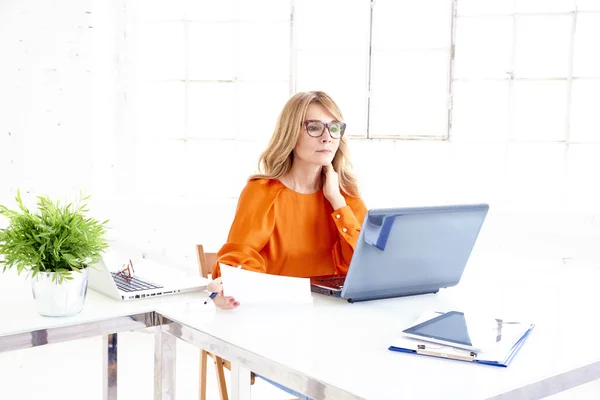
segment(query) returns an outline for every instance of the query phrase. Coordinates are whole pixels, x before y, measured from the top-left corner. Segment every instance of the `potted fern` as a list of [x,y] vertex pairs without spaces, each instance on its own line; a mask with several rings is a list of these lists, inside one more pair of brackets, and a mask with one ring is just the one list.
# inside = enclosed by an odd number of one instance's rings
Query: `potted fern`
[[19,275],[24,271],[31,276],[32,290],[39,314],[46,316],[63,316],[74,315],[80,312],[84,305],[87,291],[88,266],[99,261],[101,254],[108,246],[105,238],[107,221],[101,222],[86,216],[89,196],[81,197],[77,202],[61,205],[60,201],[54,202],[46,196],[37,196],[37,212],[32,212],[26,207],[18,190],[16,197],[17,210],[12,210],[0,204],[0,215],[8,219],[8,227],[0,229],[0,264],[3,264],[3,272],[14,267]]

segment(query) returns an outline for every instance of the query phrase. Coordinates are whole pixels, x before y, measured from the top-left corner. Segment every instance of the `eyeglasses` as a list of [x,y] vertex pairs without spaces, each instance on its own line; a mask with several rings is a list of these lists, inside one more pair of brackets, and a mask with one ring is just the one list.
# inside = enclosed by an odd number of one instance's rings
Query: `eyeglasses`
[[135,273],[132,261],[129,258],[129,263],[125,264],[123,264],[122,268],[123,269],[116,274],[119,275],[128,280],[132,279]]
[[327,123],[317,120],[308,120],[303,122],[303,126],[304,126],[309,136],[314,137],[321,137],[325,131],[325,128],[327,128],[332,139],[340,139],[343,135],[346,128],[346,123],[334,121],[336,122]]

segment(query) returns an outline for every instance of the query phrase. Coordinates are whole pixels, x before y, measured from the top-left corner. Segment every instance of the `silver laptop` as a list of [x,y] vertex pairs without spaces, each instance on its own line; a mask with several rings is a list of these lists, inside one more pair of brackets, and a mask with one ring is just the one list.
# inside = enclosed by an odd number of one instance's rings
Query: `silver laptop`
[[455,286],[460,280],[489,208],[488,204],[459,205],[413,208],[377,209],[370,210],[365,218],[346,277],[333,276],[315,277],[311,278],[311,287],[313,292],[339,297],[351,302],[439,292],[440,288]]
[[[133,262],[127,258],[122,260],[112,255],[106,254],[99,263],[90,267],[89,286],[92,289],[116,300],[132,300],[195,291],[205,290],[208,284],[208,280],[199,276],[188,276],[182,270],[157,263],[147,259],[143,259],[138,262]],[[134,273],[122,271],[134,269]]]

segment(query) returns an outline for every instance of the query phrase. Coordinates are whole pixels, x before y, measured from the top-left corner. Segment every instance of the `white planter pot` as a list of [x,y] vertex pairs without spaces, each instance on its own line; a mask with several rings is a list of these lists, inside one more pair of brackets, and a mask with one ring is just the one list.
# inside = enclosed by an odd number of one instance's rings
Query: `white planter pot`
[[87,292],[88,282],[88,268],[84,268],[79,272],[75,271],[71,272],[72,280],[64,280],[62,284],[58,284],[53,280],[55,272],[43,273],[38,273],[32,280],[32,291],[36,304],[38,312],[44,316],[55,317],[76,315],[81,311],[84,305]]

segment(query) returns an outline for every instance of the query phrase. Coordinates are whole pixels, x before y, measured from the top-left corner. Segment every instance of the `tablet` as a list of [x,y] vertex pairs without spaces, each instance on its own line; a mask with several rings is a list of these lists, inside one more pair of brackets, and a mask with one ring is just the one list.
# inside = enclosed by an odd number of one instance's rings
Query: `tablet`
[[416,339],[428,341],[473,351],[478,351],[498,341],[497,328],[494,320],[484,320],[478,319],[474,320],[466,317],[463,312],[451,311],[417,324],[408,328],[403,331],[405,335]]

